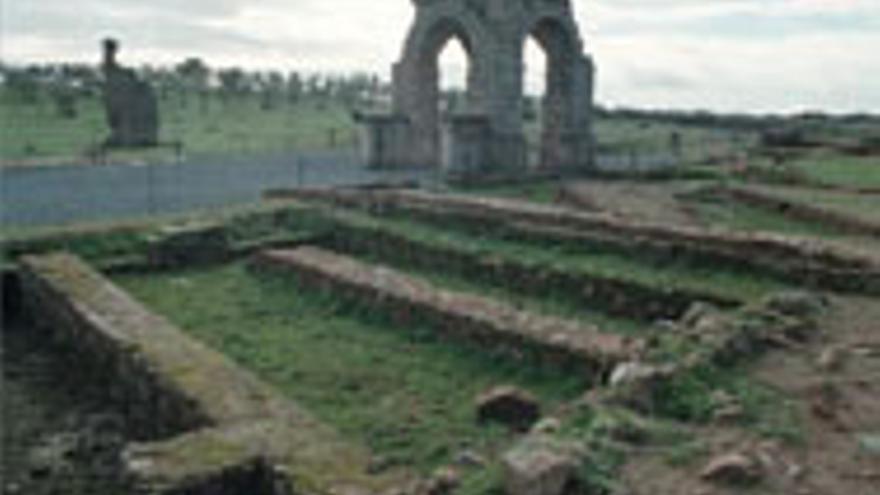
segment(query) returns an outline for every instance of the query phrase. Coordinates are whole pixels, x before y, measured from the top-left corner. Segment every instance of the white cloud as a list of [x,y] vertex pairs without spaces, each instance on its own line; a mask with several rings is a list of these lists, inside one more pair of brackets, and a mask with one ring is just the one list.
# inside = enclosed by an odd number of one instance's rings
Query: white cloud
[[[880,9],[875,0],[573,0],[588,49],[595,54],[599,69],[599,99],[609,103],[658,107],[696,107],[726,110],[788,110],[806,107],[840,111],[880,111],[880,87],[874,74],[880,74],[880,59],[873,50],[880,42]],[[333,71],[366,70],[389,76],[391,63],[398,57],[413,12],[410,0],[259,0],[150,0],[76,0],[76,15],[71,16],[71,3],[28,0],[2,0],[2,57],[10,61],[97,61],[99,38],[112,34],[124,39],[123,59],[130,64],[173,64],[188,56],[200,56],[214,66],[239,65],[249,67]],[[532,89],[541,85],[543,61],[534,48],[529,51],[527,82]],[[466,64],[460,52],[449,57],[445,72],[461,82]]]

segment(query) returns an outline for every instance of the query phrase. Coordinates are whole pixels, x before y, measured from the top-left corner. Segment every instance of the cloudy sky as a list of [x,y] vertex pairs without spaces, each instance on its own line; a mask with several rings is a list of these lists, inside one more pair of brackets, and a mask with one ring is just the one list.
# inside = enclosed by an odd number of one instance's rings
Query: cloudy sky
[[[595,56],[599,70],[598,99],[605,104],[661,108],[703,108],[722,111],[784,112],[817,109],[834,112],[880,111],[880,0],[573,0],[588,50]],[[7,62],[97,61],[99,39],[107,35],[123,39],[123,60],[129,64],[173,64],[188,56],[200,56],[213,66],[239,65],[248,67],[347,72],[353,70],[373,71],[387,77],[413,15],[411,0],[0,0],[0,58]],[[453,48],[444,53],[445,73],[448,85],[461,80],[464,57]],[[540,89],[542,62],[538,50],[532,49],[527,56],[529,88]]]

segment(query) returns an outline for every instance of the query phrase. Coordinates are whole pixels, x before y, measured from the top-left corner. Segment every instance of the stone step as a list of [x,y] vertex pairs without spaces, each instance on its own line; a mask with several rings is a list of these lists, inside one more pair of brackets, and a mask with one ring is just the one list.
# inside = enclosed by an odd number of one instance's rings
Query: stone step
[[366,264],[351,258],[313,247],[304,247],[293,250],[271,250],[262,252],[253,262],[253,267],[293,272],[304,284],[336,291],[343,297],[348,296],[389,312],[396,323],[403,325],[426,321],[445,336],[469,341],[516,356],[532,351],[541,360],[582,371],[595,381],[601,380],[616,363],[632,358],[641,348],[642,341],[603,332],[597,327],[577,322],[523,311],[494,299],[437,288],[427,282],[385,267]]
[[426,240],[386,226],[369,218],[358,217],[357,213],[335,210],[324,213],[338,226],[315,242],[321,246],[337,252],[375,257],[390,264],[399,263],[425,270],[456,274],[467,278],[479,273],[479,279],[518,293],[543,297],[558,295],[581,304],[587,309],[619,317],[651,323],[661,320],[677,320],[697,301],[710,303],[723,308],[737,307],[745,303],[744,299],[710,290],[689,288],[682,284],[648,284],[623,275],[606,275],[583,269],[579,270],[548,263],[527,262],[513,256],[473,248],[449,241]]
[[476,228],[502,226],[513,235],[528,239],[607,246],[640,255],[652,254],[674,258],[684,257],[710,264],[726,264],[760,272],[783,280],[833,290],[880,294],[880,254],[818,239],[767,233],[743,233],[724,230],[654,224],[625,221],[607,214],[586,212],[555,206],[508,199],[401,190],[306,189],[268,191],[265,196],[277,199],[286,198],[324,203],[374,212],[397,212],[432,221],[451,222]]

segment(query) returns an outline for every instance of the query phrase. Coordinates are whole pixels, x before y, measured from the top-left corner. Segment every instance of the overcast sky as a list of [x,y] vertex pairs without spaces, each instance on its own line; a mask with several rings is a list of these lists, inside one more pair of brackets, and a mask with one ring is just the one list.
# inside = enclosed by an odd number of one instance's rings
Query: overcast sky
[[[722,111],[784,112],[814,109],[836,112],[880,112],[880,0],[573,0],[588,50],[594,55],[598,68],[598,99],[605,104],[661,108],[703,108]],[[190,56],[200,56],[213,67],[237,65],[249,67],[347,72],[357,70],[376,72],[387,78],[413,15],[411,0],[0,0],[3,61],[16,63],[58,61],[97,62],[99,41],[105,35],[122,39],[124,64],[172,64]],[[450,49],[443,56],[447,84],[461,79],[463,56]],[[534,49],[527,58],[529,88],[540,89],[542,61]]]

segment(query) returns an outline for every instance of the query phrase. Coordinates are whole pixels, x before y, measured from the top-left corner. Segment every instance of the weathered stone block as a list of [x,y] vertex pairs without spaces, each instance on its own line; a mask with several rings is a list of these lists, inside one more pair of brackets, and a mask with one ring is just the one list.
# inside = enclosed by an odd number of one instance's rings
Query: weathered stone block
[[505,454],[502,460],[506,495],[563,495],[567,485],[576,481],[577,469],[582,461],[583,451],[578,445],[542,435],[530,435],[521,441]]

